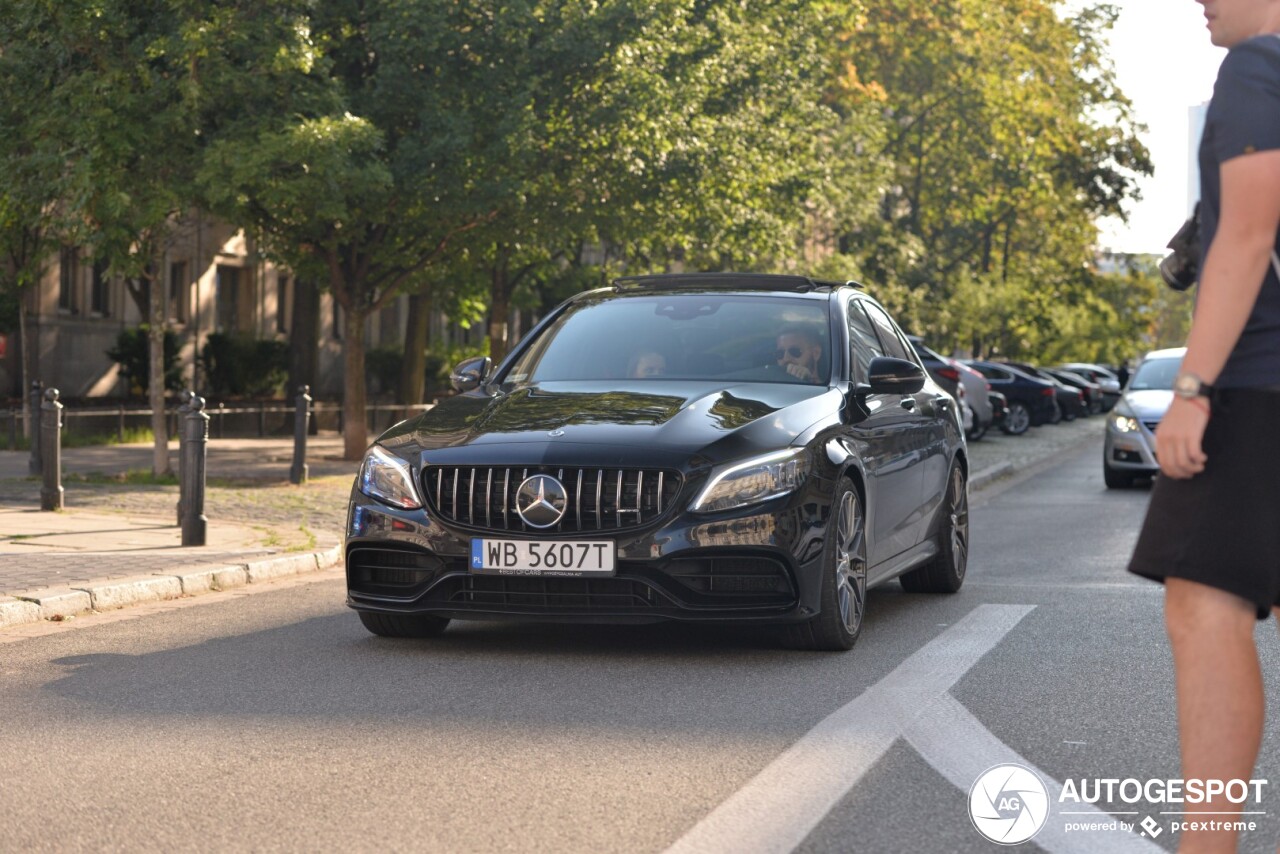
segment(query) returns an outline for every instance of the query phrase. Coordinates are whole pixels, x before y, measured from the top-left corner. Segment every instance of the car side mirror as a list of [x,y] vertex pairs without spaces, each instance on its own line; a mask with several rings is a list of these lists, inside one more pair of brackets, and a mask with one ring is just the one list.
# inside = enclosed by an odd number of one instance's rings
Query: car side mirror
[[458,364],[452,371],[450,375],[450,381],[453,389],[460,393],[469,391],[479,387],[492,370],[493,363],[490,357],[484,356],[466,360]]
[[914,363],[906,360],[889,357],[876,357],[871,361],[868,372],[868,391],[872,394],[897,394],[904,395],[913,394],[921,390],[924,384],[925,376],[923,369]]

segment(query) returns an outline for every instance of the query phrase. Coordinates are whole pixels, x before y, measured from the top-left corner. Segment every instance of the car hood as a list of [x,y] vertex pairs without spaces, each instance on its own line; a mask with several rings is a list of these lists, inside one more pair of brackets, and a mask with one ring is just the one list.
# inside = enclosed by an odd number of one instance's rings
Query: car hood
[[1125,393],[1123,397],[1124,402],[1139,420],[1161,419],[1172,402],[1173,394],[1171,390],[1150,389],[1148,390],[1132,390]]
[[423,452],[444,449],[536,443],[547,445],[605,445],[628,449],[643,460],[646,448],[690,454],[718,444],[747,447],[728,449],[730,453],[785,447],[809,426],[839,410],[843,395],[828,387],[773,383],[752,383],[729,386],[691,381],[629,383],[548,383],[496,392],[477,391],[450,398],[424,414],[391,429],[378,440],[388,446],[416,445]]

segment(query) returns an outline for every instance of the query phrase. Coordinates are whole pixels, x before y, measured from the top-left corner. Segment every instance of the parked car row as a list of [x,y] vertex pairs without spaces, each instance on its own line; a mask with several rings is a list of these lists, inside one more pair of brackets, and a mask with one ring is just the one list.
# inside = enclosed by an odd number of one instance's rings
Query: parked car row
[[1009,435],[1020,435],[1033,427],[1110,411],[1121,395],[1120,382],[1115,373],[1105,366],[1085,363],[1070,363],[1051,368],[1044,368],[1022,362],[1003,360],[960,360],[944,356],[932,349],[919,336],[908,336],[922,362],[935,381],[956,398],[965,412],[964,423],[969,441],[978,441],[992,425]]

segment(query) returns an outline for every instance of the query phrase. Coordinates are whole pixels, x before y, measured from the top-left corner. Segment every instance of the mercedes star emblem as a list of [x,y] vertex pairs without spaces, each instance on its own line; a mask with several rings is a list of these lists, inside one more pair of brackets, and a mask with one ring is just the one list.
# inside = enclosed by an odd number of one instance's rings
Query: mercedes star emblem
[[567,505],[567,492],[559,480],[549,475],[535,475],[525,480],[519,487],[516,494],[516,512],[525,523],[532,527],[542,529],[551,527],[558,523],[564,515]]

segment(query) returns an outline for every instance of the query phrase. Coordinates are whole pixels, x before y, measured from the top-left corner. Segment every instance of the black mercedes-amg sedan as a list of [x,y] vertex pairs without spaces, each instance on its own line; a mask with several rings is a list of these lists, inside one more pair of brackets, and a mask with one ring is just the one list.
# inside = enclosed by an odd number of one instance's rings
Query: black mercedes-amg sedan
[[964,581],[968,549],[967,454],[954,400],[929,380],[911,346],[883,308],[854,284],[755,274],[681,274],[625,278],[571,298],[546,316],[497,368],[485,357],[461,363],[452,376],[459,394],[382,434],[368,451],[352,490],[346,541],[347,601],[374,634],[396,637],[435,636],[453,619],[505,619],[632,623],[679,620],[780,625],[791,646],[838,651],[852,647],[863,628],[867,588],[896,578],[910,592],[955,593]]

